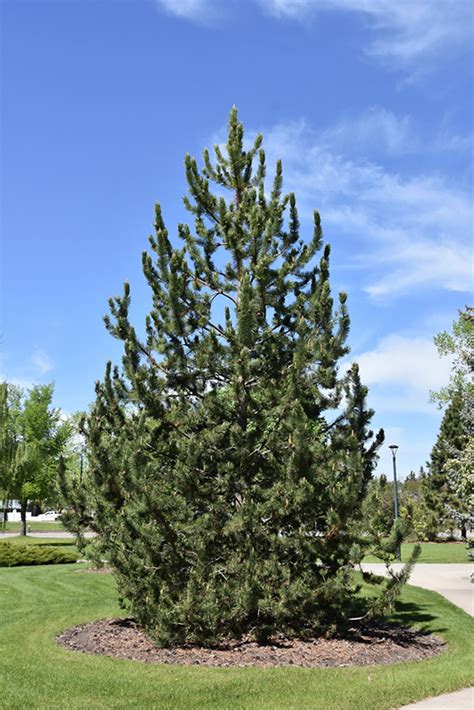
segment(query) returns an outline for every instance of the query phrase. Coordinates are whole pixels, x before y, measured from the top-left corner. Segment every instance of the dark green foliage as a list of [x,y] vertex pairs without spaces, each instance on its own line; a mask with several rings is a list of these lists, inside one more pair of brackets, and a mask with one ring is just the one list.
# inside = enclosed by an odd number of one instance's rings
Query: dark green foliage
[[[396,601],[400,594],[402,587],[408,580],[412,570],[421,553],[421,546],[418,544],[415,545],[406,564],[397,572],[389,567],[389,563],[393,561],[397,549],[400,545],[403,538],[403,531],[402,526],[395,524],[390,537],[377,552],[377,557],[385,561],[390,573],[389,580],[382,593],[371,606],[367,614],[368,618],[381,616],[386,613],[387,609],[394,610]],[[363,572],[362,575],[365,582],[373,584],[376,577],[373,573],[369,573]]]
[[435,523],[433,535],[433,540],[437,533],[445,528],[454,526],[453,520],[450,514],[450,509],[458,510],[463,507],[461,502],[451,486],[447,470],[447,462],[459,455],[464,449],[469,441],[463,422],[462,415],[464,403],[463,392],[459,389],[453,393],[451,401],[447,407],[442,420],[437,440],[432,450],[429,465],[429,471],[423,482],[425,503]]
[[454,523],[459,526],[463,539],[467,537],[467,530],[473,526],[474,516],[473,492],[474,488],[473,466],[474,460],[474,309],[468,305],[459,312],[458,319],[452,323],[452,332],[444,331],[435,336],[434,341],[441,357],[449,356],[453,365],[449,385],[432,394],[432,399],[438,402],[440,406],[447,405],[436,444],[431,454],[430,469],[426,490],[427,504],[439,518],[448,520],[452,528]]
[[203,171],[189,155],[185,162],[189,192],[184,204],[194,219],[194,226],[178,225],[179,247],[170,242],[159,204],[155,212],[155,234],[150,237],[151,253],[143,253],[143,270],[153,297],[142,337],[129,322],[130,289],[127,283],[122,296],[111,299],[106,325],[110,333],[124,343],[122,370],[109,364],[84,428],[88,443],[89,472],[87,493],[76,510],[100,535],[101,549],[115,569],[121,596],[138,620],[163,643],[210,641],[249,633],[261,641],[276,633],[308,635],[337,627],[350,616],[355,589],[350,567],[362,558],[369,537],[360,534],[362,504],[384,434],[370,431],[372,412],[365,407],[366,389],[360,382],[357,365],[342,374],[337,365],[346,354],[349,319],[343,292],[335,306],[329,286],[329,245],[324,245],[319,215],[315,211],[313,235],[307,243],[301,238],[294,194],[282,195],[282,168],[279,162],[271,190],[264,189],[266,168],[261,135],[248,151],[244,146],[242,125],[232,110],[226,149],[215,148],[216,164],[205,150]]
[[43,545],[27,545],[13,544],[6,541],[0,541],[0,567],[7,567],[32,565],[53,564],[72,563],[77,561],[78,555],[77,551],[73,550],[66,550],[55,547]]
[[429,473],[431,477],[440,477],[438,487],[442,487],[446,483],[445,466],[448,460],[453,457],[453,452],[462,451],[466,444],[467,437],[462,419],[463,399],[462,391],[455,392],[444,414],[440,427],[438,438],[431,452]]

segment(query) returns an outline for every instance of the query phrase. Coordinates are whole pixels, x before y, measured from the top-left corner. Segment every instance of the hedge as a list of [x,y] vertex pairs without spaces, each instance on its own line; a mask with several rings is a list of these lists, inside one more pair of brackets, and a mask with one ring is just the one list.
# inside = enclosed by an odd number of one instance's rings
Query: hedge
[[0,544],[0,567],[8,567],[32,565],[53,564],[72,563],[77,561],[79,554],[76,550],[70,550],[44,545],[13,544],[8,542],[2,541]]

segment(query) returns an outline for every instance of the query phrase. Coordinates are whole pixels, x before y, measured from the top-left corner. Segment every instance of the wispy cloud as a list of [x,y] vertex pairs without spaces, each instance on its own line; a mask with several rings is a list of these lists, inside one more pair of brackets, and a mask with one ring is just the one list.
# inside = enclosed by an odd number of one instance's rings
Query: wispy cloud
[[175,15],[180,18],[201,23],[206,23],[215,16],[216,6],[212,0],[155,0],[159,7],[169,14]]
[[[392,297],[409,292],[423,284],[458,292],[470,291],[472,286],[472,249],[471,238],[473,222],[472,206],[469,190],[454,184],[441,175],[431,174],[402,175],[386,169],[380,161],[364,159],[362,155],[344,156],[345,142],[340,140],[343,130],[315,131],[303,121],[278,125],[264,132],[267,151],[271,159],[283,158],[286,187],[297,194],[302,212],[309,215],[314,207],[321,211],[324,225],[332,232],[346,236],[358,245],[358,256],[352,258],[352,265],[366,271],[366,290],[373,297]],[[392,119],[388,135],[372,138],[400,148],[411,144],[412,140],[404,119],[398,128]]]
[[427,401],[430,390],[439,388],[448,382],[451,371],[451,364],[448,359],[439,357],[432,339],[420,337],[409,337],[397,334],[392,334],[382,339],[373,350],[362,353],[355,358],[359,365],[364,383],[371,385],[375,384],[394,385],[422,393]]
[[268,12],[280,18],[290,18],[298,20],[307,20],[308,16],[323,12],[346,12],[358,14],[366,21],[374,36],[366,50],[368,54],[388,62],[406,66],[412,65],[423,57],[438,54],[457,47],[472,35],[472,5],[470,0],[300,0],[258,0],[259,4]]
[[431,132],[425,128],[421,130],[409,115],[399,115],[380,106],[374,105],[357,115],[353,115],[340,119],[319,134],[319,141],[331,147],[337,147],[338,152],[369,156],[382,154],[399,157],[419,154],[444,153],[465,153],[472,148],[473,134],[458,135],[442,122],[442,127]]
[[[251,0],[266,13],[283,20],[307,21],[309,17],[324,13],[349,13],[357,15],[365,22],[372,37],[365,49],[367,54],[388,64],[419,69],[419,59],[443,54],[464,44],[472,34],[472,9],[471,0]],[[238,4],[229,0],[221,4],[215,0],[154,0],[163,10],[180,18],[206,24],[215,18],[217,11],[229,13]]]
[[[417,152],[420,148],[421,143],[410,117],[406,115],[399,117],[390,111],[378,106],[372,106],[362,113],[337,122],[329,128],[322,132],[320,138],[321,143],[331,146],[337,145],[339,150],[343,152],[350,151],[364,154],[382,151],[390,155],[403,155]],[[426,148],[426,140],[423,148]]]
[[45,351],[38,349],[32,354],[31,361],[35,369],[42,375],[52,370],[54,366],[50,358]]
[[398,334],[392,334],[381,339],[373,349],[354,356],[354,360],[359,364],[362,380],[370,389],[369,402],[379,414],[394,412],[428,413],[437,416],[437,410],[429,401],[429,390],[437,390],[448,382],[452,364],[446,359],[440,359],[432,339],[422,337],[410,337]]

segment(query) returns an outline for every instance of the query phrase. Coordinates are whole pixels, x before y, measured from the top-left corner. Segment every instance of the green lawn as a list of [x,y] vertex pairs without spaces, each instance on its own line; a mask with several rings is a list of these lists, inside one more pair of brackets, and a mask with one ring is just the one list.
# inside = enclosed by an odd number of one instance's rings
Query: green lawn
[[[418,561],[422,563],[468,563],[471,561],[468,557],[465,543],[459,542],[421,543],[421,555]],[[12,538],[8,538],[9,541],[19,543],[69,546],[75,544],[74,539],[70,538],[41,538],[23,537],[20,536]],[[414,543],[407,543],[402,545],[402,561],[407,561],[412,551]],[[367,556],[363,562],[380,562],[379,559],[373,556]],[[54,531],[61,529],[54,523],[44,523],[44,525],[56,525]],[[8,525],[16,525],[16,523],[12,523]]]
[[[27,522],[28,527],[31,532],[46,532],[54,531],[56,532],[64,530],[62,524],[63,523],[51,521],[43,521]],[[6,531],[12,532],[13,531],[20,532],[21,526],[21,522],[7,522],[5,527]],[[0,530],[3,531],[3,524],[0,525]]]
[[85,574],[71,564],[58,567],[0,569],[0,706],[7,709],[30,708],[56,708],[91,710],[100,708],[175,709],[181,708],[250,709],[308,708],[330,710],[379,710],[393,708],[424,697],[465,687],[472,683],[474,620],[439,595],[416,588],[406,588],[396,616],[399,621],[428,629],[444,636],[449,643],[449,649],[439,657],[421,662],[360,668],[326,669],[281,668],[277,669],[215,669],[143,664],[68,651],[56,645],[54,636],[65,628],[88,620],[119,614],[112,576],[102,574]]
[[[417,562],[424,563],[470,563],[467,552],[466,544],[462,542],[452,542],[430,543],[426,542],[421,544],[421,555]],[[413,542],[401,545],[402,562],[406,562],[409,558],[414,546]],[[368,556],[362,561],[373,563],[382,561],[374,556]]]
[[52,536],[47,538],[36,538],[28,536],[20,536],[2,538],[5,540],[9,542],[9,543],[23,545],[23,544],[32,545],[58,546],[67,549],[75,548],[75,538],[56,538]]

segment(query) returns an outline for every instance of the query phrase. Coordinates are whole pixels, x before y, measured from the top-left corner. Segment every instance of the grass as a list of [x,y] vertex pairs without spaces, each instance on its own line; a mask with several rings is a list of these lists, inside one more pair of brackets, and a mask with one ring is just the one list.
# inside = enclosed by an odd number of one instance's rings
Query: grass
[[[421,553],[418,563],[469,563],[470,561],[467,554],[466,543],[462,542],[436,543],[425,542],[421,544]],[[404,543],[401,547],[401,554],[403,563],[407,561],[414,547],[414,543]],[[363,562],[372,563],[382,562],[381,560],[371,555],[364,558]]]
[[[423,563],[468,563],[474,560],[469,560],[465,542],[426,542],[421,544],[421,555],[418,562]],[[23,542],[24,541],[28,544],[41,544],[52,545],[50,544],[65,546],[74,545],[74,540],[66,538],[57,538],[45,539],[28,537],[24,538],[20,537],[14,538],[8,538],[9,541]],[[53,523],[48,522],[33,524],[32,532],[49,531],[53,531],[57,532],[62,531],[59,523]],[[414,547],[414,543],[404,543],[402,546],[402,561],[407,561]],[[19,523],[7,523],[7,530],[19,532]],[[371,563],[376,563],[381,561],[374,556],[370,555],[364,558],[364,562]]]
[[2,708],[16,710],[21,707],[78,710],[95,710],[103,708],[149,709],[212,708],[217,709],[284,709],[365,710],[387,710],[425,697],[466,687],[473,682],[472,641],[474,634],[474,620],[439,595],[413,587],[406,587],[397,608],[396,621],[435,632],[445,637],[449,644],[448,650],[438,657],[420,662],[360,668],[322,669],[278,668],[273,669],[184,667],[146,664],[72,652],[56,645],[55,636],[63,629],[85,621],[120,614],[111,575],[85,574],[70,565],[57,567],[15,568],[0,570],[0,654],[2,669],[0,676],[0,704]]
[[18,535],[18,536],[4,538],[4,540],[14,544],[41,545],[52,546],[60,546],[68,548],[75,547],[75,538],[66,538],[58,537],[56,538],[52,536],[47,538],[37,538],[28,536],[22,536]]
[[[61,522],[47,521],[39,521],[33,522],[27,521],[28,529],[32,532],[49,532],[53,531],[56,532],[63,531],[63,527]],[[18,520],[18,522],[7,522],[5,528],[6,531],[13,532],[20,532],[21,524]],[[0,531],[3,531],[3,523],[0,526]]]

